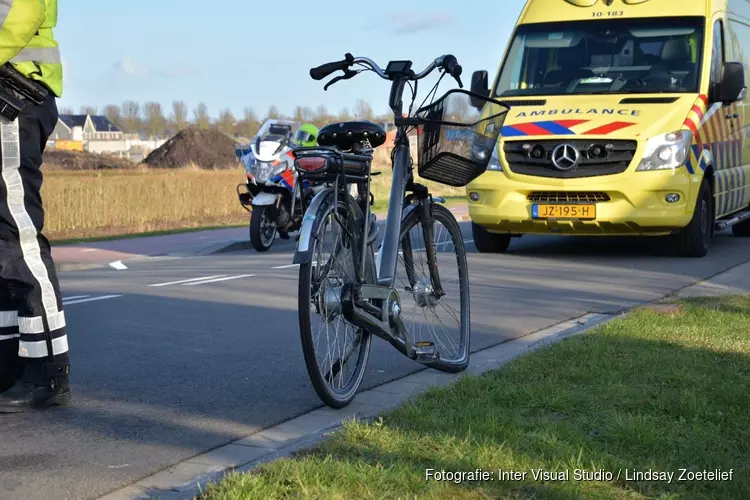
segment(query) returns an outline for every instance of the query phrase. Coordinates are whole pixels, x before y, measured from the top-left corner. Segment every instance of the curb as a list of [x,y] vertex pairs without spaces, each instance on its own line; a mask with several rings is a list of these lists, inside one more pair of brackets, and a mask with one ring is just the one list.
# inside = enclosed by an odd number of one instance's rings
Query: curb
[[219,481],[230,472],[248,472],[263,464],[315,446],[351,419],[368,421],[387,411],[399,406],[413,396],[433,387],[449,385],[467,374],[476,375],[501,367],[510,361],[529,352],[554,344],[584,333],[615,318],[617,314],[590,313],[472,353],[469,367],[461,374],[448,374],[425,368],[407,376],[358,393],[350,405],[338,411],[324,406],[272,427],[201,454],[101,497],[100,500],[124,500],[156,498],[172,500],[183,499],[192,500],[204,490],[207,484]]

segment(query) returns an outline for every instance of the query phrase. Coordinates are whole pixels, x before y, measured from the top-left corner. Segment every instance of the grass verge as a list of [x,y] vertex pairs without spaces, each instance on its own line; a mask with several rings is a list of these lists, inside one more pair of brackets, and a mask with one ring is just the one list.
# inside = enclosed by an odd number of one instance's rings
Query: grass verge
[[[501,369],[478,377],[465,377],[452,386],[437,389],[416,398],[372,425],[354,421],[315,450],[268,464],[251,474],[234,474],[207,489],[202,500],[297,497],[337,499],[382,497],[391,498],[748,498],[750,494],[750,332],[750,298],[744,296],[685,300],[682,313],[672,318],[643,309],[597,328],[592,332],[514,360]],[[426,470],[464,472],[480,469],[491,473],[493,480],[473,481],[425,480]],[[731,480],[684,480],[681,468],[692,474],[705,471],[732,472]],[[633,481],[636,472],[673,473],[671,480]],[[568,473],[570,477],[540,481],[533,476],[539,469],[548,473]],[[526,473],[525,480],[499,479],[498,470]],[[576,470],[586,470],[592,480],[576,477]],[[597,480],[605,473],[613,474],[611,480]]]
[[[134,168],[129,170],[77,171],[53,170],[45,171],[42,192],[46,212],[45,233],[50,241],[56,244],[168,233],[202,229],[240,226],[248,224],[249,213],[239,204],[236,187],[244,181],[244,171],[241,167],[222,170],[202,170],[192,165],[181,169],[164,169]],[[372,178],[372,191],[376,199],[375,210],[382,211],[386,208],[390,190],[390,170],[377,167],[384,174]],[[444,196],[454,205],[465,199],[465,190],[426,182],[434,195]]]

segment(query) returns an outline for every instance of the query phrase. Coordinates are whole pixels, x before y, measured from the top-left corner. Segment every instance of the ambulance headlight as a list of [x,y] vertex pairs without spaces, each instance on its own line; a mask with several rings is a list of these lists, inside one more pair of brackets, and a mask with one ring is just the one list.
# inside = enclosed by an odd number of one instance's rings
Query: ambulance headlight
[[492,171],[502,171],[502,168],[498,152],[498,146],[496,145],[493,149],[493,153],[492,153],[490,161],[488,165],[487,170]]
[[671,169],[679,168],[685,164],[689,156],[690,150],[693,140],[693,135],[691,131],[681,130],[653,137],[648,140],[643,157],[637,170],[640,171],[647,171]]

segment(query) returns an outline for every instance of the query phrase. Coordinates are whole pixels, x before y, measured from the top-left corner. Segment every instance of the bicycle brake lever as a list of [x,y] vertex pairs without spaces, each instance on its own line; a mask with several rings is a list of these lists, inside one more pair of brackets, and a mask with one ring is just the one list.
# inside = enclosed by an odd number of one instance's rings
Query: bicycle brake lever
[[333,79],[327,83],[324,87],[324,91],[327,91],[329,87],[339,81],[344,80],[350,79],[358,74],[358,72],[346,69],[344,75],[338,76]]

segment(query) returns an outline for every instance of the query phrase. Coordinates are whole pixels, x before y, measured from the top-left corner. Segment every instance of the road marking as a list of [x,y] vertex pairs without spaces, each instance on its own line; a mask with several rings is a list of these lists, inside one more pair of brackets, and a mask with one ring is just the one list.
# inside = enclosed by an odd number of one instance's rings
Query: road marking
[[90,295],[76,295],[78,296],[63,297],[63,302],[71,300],[86,298],[90,297]]
[[284,269],[297,267],[300,265],[298,264],[293,264],[289,265],[286,265],[273,267],[272,269]]
[[162,283],[147,285],[150,287],[159,287],[179,284],[188,283],[188,282],[206,280],[216,278],[220,278],[228,275],[214,275],[216,276],[201,277],[182,280],[164,283]]
[[85,298],[77,300],[73,300],[63,301],[63,305],[65,306],[89,302],[104,300],[122,297],[124,295],[106,295],[104,296]]
[[203,284],[219,282],[255,276],[254,274],[246,274],[248,275],[243,275],[224,277],[214,279],[199,281],[194,281],[182,284],[182,286],[188,286],[201,285]]

